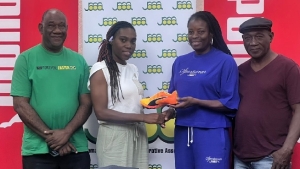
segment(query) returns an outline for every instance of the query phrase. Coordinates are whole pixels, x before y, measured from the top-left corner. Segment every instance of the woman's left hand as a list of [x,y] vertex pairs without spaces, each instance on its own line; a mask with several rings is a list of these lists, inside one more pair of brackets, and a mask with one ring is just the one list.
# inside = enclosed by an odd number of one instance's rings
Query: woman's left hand
[[185,97],[179,98],[177,99],[179,103],[176,105],[170,105],[170,107],[177,108],[184,108],[189,107],[195,104],[195,98],[188,96],[190,97]]

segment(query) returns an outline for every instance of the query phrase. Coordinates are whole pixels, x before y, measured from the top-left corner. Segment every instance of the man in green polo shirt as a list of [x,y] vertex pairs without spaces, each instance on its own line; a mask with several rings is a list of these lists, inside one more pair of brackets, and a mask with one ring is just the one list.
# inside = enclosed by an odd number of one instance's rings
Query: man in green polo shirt
[[67,33],[68,26],[66,17],[61,11],[54,9],[50,9],[45,12],[39,25],[39,30],[42,36],[42,43],[35,46],[20,54],[17,59],[15,65],[12,80],[11,95],[13,99],[14,108],[25,125],[22,146],[22,151],[23,169],[89,169],[90,163],[90,157],[88,151],[88,142],[86,138],[82,127],[91,113],[91,103],[87,82],[89,74],[89,68],[84,58],[77,53],[63,46]]

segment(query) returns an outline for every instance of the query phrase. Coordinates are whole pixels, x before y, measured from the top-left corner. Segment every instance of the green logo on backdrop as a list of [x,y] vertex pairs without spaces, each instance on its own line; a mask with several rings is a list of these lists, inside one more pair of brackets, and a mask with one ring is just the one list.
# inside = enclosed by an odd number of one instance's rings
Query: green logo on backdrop
[[160,88],[157,89],[159,90],[168,90],[170,85],[170,82],[164,81],[162,83],[162,87]]
[[145,49],[141,49],[143,50],[135,50],[132,56],[132,58],[147,58],[147,54]]
[[163,49],[162,52],[161,56],[157,55],[159,58],[176,58],[177,57],[177,53],[176,49]]
[[162,5],[160,1],[149,1],[147,2],[147,6],[145,9],[143,6],[143,10],[162,10],[162,8],[163,10]]
[[102,24],[98,23],[99,26],[111,26],[117,22],[118,22],[117,18],[115,17],[113,18],[103,18],[103,20]]
[[140,82],[143,88],[143,90],[148,90],[147,85],[148,84],[144,81],[142,82]]
[[163,42],[161,34],[147,34],[147,40],[143,40],[143,42]]
[[160,164],[149,164],[148,166],[150,167],[147,169],[162,169],[162,165]]
[[185,33],[181,34],[177,34],[177,38],[175,41],[173,38],[173,42],[187,42],[188,40],[188,35]]
[[96,164],[90,164],[90,169],[98,169],[98,165]]
[[133,10],[131,4],[131,2],[117,2],[117,7],[115,8],[111,8],[115,11],[130,10]]
[[145,17],[132,17],[131,20],[132,25],[135,26],[143,26],[147,25],[147,22]]
[[101,34],[92,34],[94,35],[90,34],[88,36],[88,40],[84,42],[87,43],[100,43],[104,40],[103,39]]
[[177,1],[177,4],[175,8],[173,7],[174,10],[182,10],[189,9],[187,10],[192,9],[193,9],[192,6],[192,5],[191,1]]
[[165,25],[178,25],[177,22],[177,20],[175,16],[171,17],[162,17],[162,19],[161,23],[156,23],[160,26]]
[[145,71],[147,72],[143,71],[144,74],[159,74],[163,73],[162,68],[162,66],[160,65],[147,65],[147,71]]
[[103,2],[92,2],[88,3],[88,8],[84,10],[87,11],[103,11],[104,9],[102,3]]

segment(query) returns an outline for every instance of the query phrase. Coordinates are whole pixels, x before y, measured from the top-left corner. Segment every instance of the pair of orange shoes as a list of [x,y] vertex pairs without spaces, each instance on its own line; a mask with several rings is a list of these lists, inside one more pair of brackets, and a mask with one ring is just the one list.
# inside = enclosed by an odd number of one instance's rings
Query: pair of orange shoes
[[161,91],[150,97],[143,98],[140,102],[143,107],[150,109],[154,109],[167,105],[174,105],[178,103],[177,98],[178,98],[178,94],[177,91],[172,92],[172,94],[169,93],[164,91]]

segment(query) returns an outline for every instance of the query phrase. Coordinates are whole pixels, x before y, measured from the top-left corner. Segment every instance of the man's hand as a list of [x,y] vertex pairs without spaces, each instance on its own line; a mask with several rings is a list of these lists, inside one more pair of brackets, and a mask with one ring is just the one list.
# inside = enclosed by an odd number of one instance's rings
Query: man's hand
[[75,147],[76,146],[74,146],[69,142],[68,142],[60,148],[59,151],[58,150],[60,156],[62,156],[72,153],[72,152],[77,153],[77,151]]
[[70,137],[69,133],[62,129],[63,130],[52,130],[44,131],[45,134],[48,135],[45,141],[46,141],[50,148],[57,151],[58,150],[64,145],[66,144]]
[[272,168],[270,169],[289,169],[292,153],[292,151],[283,149],[282,148],[278,150],[271,154],[273,155],[270,156],[273,156],[273,161]]

